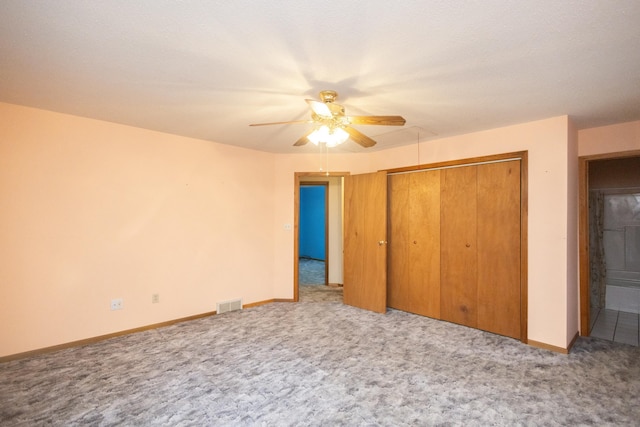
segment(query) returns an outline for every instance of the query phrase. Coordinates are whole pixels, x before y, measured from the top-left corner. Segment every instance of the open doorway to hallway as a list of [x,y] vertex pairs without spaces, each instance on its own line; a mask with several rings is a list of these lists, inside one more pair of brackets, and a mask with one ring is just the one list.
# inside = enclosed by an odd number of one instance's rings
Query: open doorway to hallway
[[298,279],[299,285],[328,285],[328,264],[327,259],[328,233],[328,181],[320,182],[301,182],[299,189],[299,208],[298,245],[299,249],[298,262]]
[[[342,301],[342,287],[343,253],[342,244],[343,236],[342,229],[343,177],[349,173],[325,173],[299,172],[295,174],[294,279],[294,301]],[[324,205],[322,201],[322,189],[324,189]],[[320,236],[325,236],[323,242]],[[324,246],[324,255],[321,251]]]

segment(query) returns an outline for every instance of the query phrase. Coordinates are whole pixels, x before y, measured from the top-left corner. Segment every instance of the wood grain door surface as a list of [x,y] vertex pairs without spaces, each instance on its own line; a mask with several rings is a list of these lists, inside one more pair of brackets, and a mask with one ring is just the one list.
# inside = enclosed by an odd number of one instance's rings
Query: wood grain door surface
[[478,228],[477,232],[478,238],[478,328],[514,338],[521,338],[520,314],[521,310],[520,261],[521,218],[520,199],[520,161],[504,162],[479,165],[477,178]]
[[413,265],[410,261],[410,249],[411,227],[410,204],[411,174],[402,174],[388,176],[389,214],[388,268],[387,289],[387,302],[389,307],[405,311],[410,311],[411,305],[409,294],[411,280],[410,275]]
[[440,318],[440,170],[389,176],[389,223],[390,229],[388,259],[389,270],[387,287],[388,291],[388,303],[390,307],[435,318]]
[[345,304],[385,314],[387,305],[387,290],[386,286],[387,270],[386,256],[387,248],[387,176],[386,171],[366,174],[346,176],[344,184],[344,276],[343,299]]
[[477,169],[474,165],[442,170],[441,193],[441,318],[456,323],[472,327],[477,327],[477,202],[476,196],[477,190]]
[[[387,176],[385,172],[349,176],[345,178],[344,289],[344,303],[384,314],[387,306],[521,339],[521,187],[521,167],[519,159],[499,162]],[[387,212],[389,216],[389,243],[387,252]]]

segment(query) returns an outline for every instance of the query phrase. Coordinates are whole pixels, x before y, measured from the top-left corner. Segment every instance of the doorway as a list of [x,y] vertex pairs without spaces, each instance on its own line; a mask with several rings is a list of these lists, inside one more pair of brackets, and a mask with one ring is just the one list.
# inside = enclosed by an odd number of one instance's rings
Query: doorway
[[640,310],[640,152],[605,155],[580,159],[580,306],[581,314],[580,334],[638,346],[639,342]]
[[328,261],[327,257],[328,241],[328,181],[320,182],[301,182],[299,189],[299,216],[298,239],[299,245],[298,270],[299,274],[298,279],[300,285],[328,285]]
[[[343,251],[342,246],[343,235],[342,222],[343,188],[342,178],[350,174],[347,172],[295,172],[294,177],[294,295],[293,301],[300,301],[300,258],[304,259],[308,249],[302,246],[300,241],[303,225],[301,215],[302,204],[301,189],[306,186],[326,186],[326,226],[324,286],[313,286],[315,291],[338,290],[339,298],[342,302]],[[323,301],[336,299],[335,295],[328,297],[325,292],[314,292],[314,298]],[[310,286],[302,285],[305,290]]]

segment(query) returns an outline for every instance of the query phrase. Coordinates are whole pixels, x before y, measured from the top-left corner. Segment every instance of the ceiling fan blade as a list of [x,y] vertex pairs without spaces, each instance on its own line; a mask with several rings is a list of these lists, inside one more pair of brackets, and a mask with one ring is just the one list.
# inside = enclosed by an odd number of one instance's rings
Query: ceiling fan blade
[[306,123],[312,123],[312,121],[308,120],[296,120],[294,121],[272,122],[268,123],[263,123],[251,124],[248,126],[258,126],[277,125],[287,124]]
[[407,121],[401,116],[348,116],[349,120],[351,124],[360,125],[375,125],[398,126],[403,126]]
[[316,129],[311,129],[296,141],[293,145],[296,146],[301,146],[306,144],[310,141],[309,140],[307,137]]
[[347,126],[343,128],[355,142],[366,148],[374,146],[377,142],[357,130],[353,128]]
[[333,116],[331,111],[328,105],[322,102],[317,101],[309,99],[304,100],[307,102],[314,113],[319,116],[323,118],[330,118]]

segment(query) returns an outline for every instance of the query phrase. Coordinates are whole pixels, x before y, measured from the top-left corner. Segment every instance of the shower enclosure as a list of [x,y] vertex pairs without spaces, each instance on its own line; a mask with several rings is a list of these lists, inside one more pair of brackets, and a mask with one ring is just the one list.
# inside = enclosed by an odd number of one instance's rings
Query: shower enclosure
[[593,207],[590,211],[593,228],[591,233],[592,243],[592,272],[593,280],[591,292],[592,300],[592,306],[633,313],[640,313],[640,191],[631,193],[615,193],[610,190],[605,192],[595,190],[590,196]]

